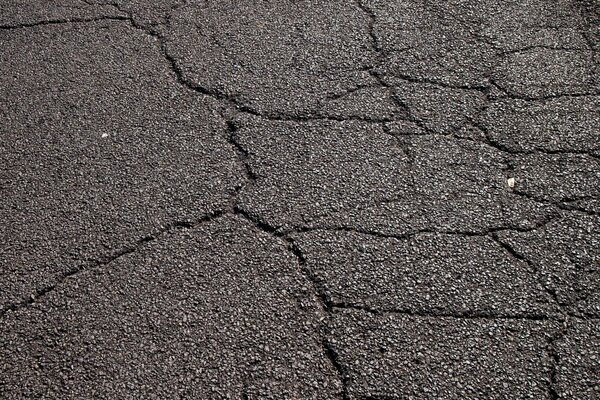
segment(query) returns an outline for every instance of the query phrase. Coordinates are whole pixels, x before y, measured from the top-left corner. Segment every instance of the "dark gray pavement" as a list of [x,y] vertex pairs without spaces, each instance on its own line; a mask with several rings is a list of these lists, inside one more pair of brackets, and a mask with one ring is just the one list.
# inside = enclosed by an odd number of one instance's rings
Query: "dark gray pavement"
[[0,399],[326,399],[355,400],[448,399],[600,399],[600,4],[594,0],[525,0],[201,1],[7,0],[0,5]]

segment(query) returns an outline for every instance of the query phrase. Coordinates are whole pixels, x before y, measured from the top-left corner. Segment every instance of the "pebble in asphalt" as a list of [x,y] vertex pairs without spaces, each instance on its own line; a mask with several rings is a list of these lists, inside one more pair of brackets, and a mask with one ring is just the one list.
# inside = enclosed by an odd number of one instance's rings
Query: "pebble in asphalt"
[[[359,121],[337,122],[266,122],[251,118],[240,121],[236,133],[238,142],[248,153],[248,165],[257,178],[254,184],[243,189],[240,198],[240,208],[283,231],[302,228],[337,227],[359,228],[391,235],[398,235],[425,230],[469,232],[484,232],[497,227],[531,228],[553,213],[551,206],[511,193],[506,184],[509,157],[496,149],[483,143],[432,135],[395,137],[384,133],[381,127]],[[276,194],[284,188],[283,195]]]
[[213,99],[191,92],[175,82],[167,63],[160,54],[153,38],[120,21],[101,21],[81,24],[41,26],[2,33],[3,49],[0,63],[7,72],[2,79],[3,95],[0,107],[7,116],[2,125],[2,177],[3,203],[0,212],[3,223],[3,250],[0,257],[4,266],[0,271],[0,310],[37,289],[53,285],[59,275],[71,272],[82,265],[102,261],[127,248],[144,236],[158,232],[175,223],[191,221],[228,204],[230,195],[243,180],[236,156],[223,133],[224,122],[218,117]]

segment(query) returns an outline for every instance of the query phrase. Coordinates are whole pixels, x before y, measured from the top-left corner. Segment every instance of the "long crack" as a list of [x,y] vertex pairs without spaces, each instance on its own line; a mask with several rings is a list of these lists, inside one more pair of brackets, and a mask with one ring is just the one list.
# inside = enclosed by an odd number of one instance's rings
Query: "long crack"
[[35,293],[19,302],[13,303],[0,310],[0,319],[9,311],[16,311],[20,309],[29,307],[38,302],[62,285],[82,272],[98,268],[105,267],[121,258],[133,253],[141,249],[148,243],[154,241],[163,236],[179,229],[191,229],[203,223],[211,221],[223,215],[224,211],[215,211],[205,215],[193,223],[188,220],[176,221],[165,226],[154,232],[144,235],[135,242],[124,246],[111,254],[94,259],[86,259],[84,264],[63,273],[57,276],[52,284],[44,287],[36,289]]
[[[232,200],[232,213],[250,222],[258,229],[268,234],[278,241],[284,241],[289,252],[294,255],[300,272],[307,282],[312,286],[315,300],[319,305],[322,311],[326,313],[331,312],[332,304],[331,300],[324,289],[319,283],[308,267],[305,256],[301,251],[289,237],[285,237],[275,228],[246,212],[238,203],[238,196],[242,189],[250,185],[255,184],[257,177],[249,165],[248,159],[249,153],[238,140],[237,135],[237,126],[234,120],[226,120],[229,133],[228,140],[244,169],[246,174],[246,184],[239,188]],[[328,344],[327,339],[321,336],[320,340],[324,353],[340,377],[342,388],[342,400],[348,400],[347,376],[341,364],[338,362],[336,354]]]
[[99,17],[79,18],[59,19],[55,19],[40,21],[33,22],[29,23],[11,24],[0,25],[0,30],[14,30],[41,26],[54,25],[64,24],[83,23],[103,21],[131,21],[131,18],[127,16],[97,16]]

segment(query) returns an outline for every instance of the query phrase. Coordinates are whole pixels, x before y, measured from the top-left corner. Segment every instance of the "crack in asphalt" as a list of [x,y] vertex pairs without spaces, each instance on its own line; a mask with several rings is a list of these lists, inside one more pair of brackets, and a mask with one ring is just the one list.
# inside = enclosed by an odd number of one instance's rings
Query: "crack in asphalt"
[[[555,214],[534,227],[525,229],[517,227],[496,227],[481,231],[439,230],[426,229],[401,235],[383,233],[355,227],[320,227],[300,228],[283,231],[270,225],[242,208],[238,203],[239,194],[245,188],[255,183],[259,177],[252,169],[249,162],[251,154],[239,141],[236,122],[222,113],[226,126],[227,138],[245,175],[245,183],[239,186],[232,196],[230,210],[218,210],[204,216],[193,222],[177,221],[126,246],[112,254],[98,259],[87,260],[89,264],[68,271],[58,276],[55,283],[37,290],[35,294],[19,303],[12,304],[0,311],[0,319],[6,312],[28,307],[41,300],[55,289],[80,273],[95,268],[101,268],[144,247],[148,243],[179,229],[192,229],[203,223],[214,220],[226,214],[233,214],[248,221],[259,230],[268,234],[276,240],[285,243],[288,250],[295,257],[300,272],[312,286],[316,301],[324,312],[330,315],[341,309],[353,309],[373,314],[397,314],[428,318],[446,318],[494,320],[499,319],[544,321],[557,319],[563,322],[563,329],[548,340],[548,357],[552,360],[548,386],[549,395],[552,400],[560,398],[557,389],[557,372],[561,359],[554,343],[564,336],[571,316],[564,310],[565,304],[561,304],[555,291],[542,284],[547,293],[561,310],[561,318],[545,315],[498,314],[467,311],[450,313],[431,311],[426,312],[403,309],[378,309],[350,303],[333,301],[322,283],[307,266],[306,257],[290,236],[290,234],[322,230],[354,232],[384,238],[408,239],[417,235],[433,233],[468,236],[488,236],[515,258],[524,262],[539,275],[538,270],[532,262],[498,237],[497,233],[510,230],[528,232],[539,228],[556,219]],[[381,124],[398,120],[387,118],[317,116],[288,115],[284,113],[266,114],[243,104],[239,100],[220,91],[204,87],[188,79],[178,61],[167,49],[166,35],[138,24],[130,12],[125,16],[108,16],[85,18],[61,19],[0,26],[1,30],[12,30],[47,25],[104,21],[123,21],[157,39],[159,49],[179,84],[190,90],[213,98],[236,115],[242,113],[273,121],[309,122],[322,120],[341,121],[356,120]],[[357,0],[357,5],[368,18],[368,33],[379,65],[367,69],[382,88],[393,91],[393,86],[388,84],[377,70],[388,56],[380,44],[375,32],[376,14],[361,1]],[[342,384],[342,400],[350,400],[349,387],[350,378],[347,367],[341,362],[334,344],[325,337],[321,337],[321,345],[324,353],[337,373]],[[549,151],[545,150],[525,151],[516,151],[494,141],[486,127],[475,121],[469,121],[472,126],[482,131],[486,137],[481,142],[512,156],[523,154],[584,154],[600,160],[600,157],[588,151]],[[485,85],[454,85],[399,74],[397,78],[413,83],[428,84],[454,89],[481,91],[489,95],[490,87]],[[593,96],[599,93],[581,93],[552,95],[535,97],[523,96],[511,93],[499,83],[498,87],[507,95],[499,97],[532,101]],[[583,198],[565,198],[555,202],[545,201],[529,194],[514,190],[514,194],[552,205],[566,211],[578,210],[595,215],[599,214],[589,211],[580,210],[562,203],[580,200]],[[414,116],[407,104],[394,95],[392,99],[399,107],[407,112],[406,120],[413,122],[430,134],[434,134],[432,129],[426,127],[422,120]],[[241,394],[242,399],[249,398],[248,389],[246,384]],[[388,397],[366,396],[365,400],[383,399]],[[526,47],[512,52],[530,50]],[[171,14],[165,17],[170,24]],[[111,4],[122,12],[118,4]],[[359,90],[369,86],[355,88]],[[548,46],[531,46],[535,48]],[[487,102],[491,101],[488,95]]]
[[581,33],[588,46],[590,50],[594,51],[598,51],[598,42],[591,38],[591,33],[590,32],[600,24],[600,13],[597,2],[593,0],[576,0],[575,4],[579,6],[581,15],[583,20],[587,25]]
[[557,381],[558,370],[561,363],[561,358],[555,343],[565,337],[570,325],[570,323],[568,315],[561,325],[561,327],[555,335],[551,335],[548,340],[547,347],[548,356],[551,361],[551,367],[548,382],[548,386],[549,396],[551,400],[557,400],[561,398],[557,390],[558,380]]
[[[360,121],[374,123],[379,123],[390,122],[398,120],[397,118],[380,118],[355,116],[339,117],[328,115],[291,115],[284,113],[262,113],[253,108],[239,102],[234,96],[230,96],[218,90],[207,88],[187,79],[184,72],[178,63],[177,59],[168,52],[165,41],[166,39],[165,35],[153,30],[147,28],[137,23],[131,15],[123,19],[129,21],[132,27],[136,28],[157,39],[160,44],[160,49],[163,56],[168,62],[173,73],[175,74],[177,82],[192,91],[211,97],[216,100],[222,102],[235,113],[242,113],[247,114],[271,121],[292,122],[333,121],[341,122],[348,121]],[[166,18],[169,25],[171,14]]]
[[557,99],[566,98],[577,98],[592,97],[596,97],[600,96],[600,92],[592,92],[570,93],[564,93],[547,95],[533,96],[520,95],[510,91],[511,90],[497,83],[499,86],[506,94],[505,96],[500,96],[499,99],[505,98],[535,102],[533,101],[541,101]]
[[387,57],[382,47],[379,43],[379,40],[376,35],[375,32],[376,15],[371,9],[364,4],[363,0],[356,0],[358,8],[364,12],[368,19],[368,33],[371,41],[371,45],[380,60],[380,64]]
[[85,23],[91,22],[108,21],[129,21],[132,19],[127,16],[100,16],[98,17],[81,18],[59,19],[47,20],[28,23],[12,24],[14,25],[8,24],[0,25],[0,30],[14,30],[42,26],[62,24]]
[[499,54],[501,56],[505,56],[511,54],[515,54],[532,50],[540,49],[561,51],[572,52],[588,52],[590,49],[584,49],[576,47],[555,46],[547,45],[531,45],[533,46],[528,46],[515,49],[501,51]]
[[439,87],[443,88],[459,90],[480,92],[485,94],[489,93],[490,87],[486,85],[476,84],[470,84],[460,85],[447,83],[439,80],[424,78],[419,78],[409,75],[396,72],[393,77],[407,82],[419,84],[425,84]]
[[[556,155],[586,155],[596,159],[600,159],[599,155],[594,154],[594,151],[600,151],[600,149],[582,150],[571,149],[567,150],[550,150],[541,148],[537,148],[532,150],[515,150],[498,142],[491,137],[491,133],[486,126],[476,120],[468,119],[467,124],[483,132],[485,139],[480,140],[460,137],[456,137],[460,139],[483,143],[497,150],[512,156],[541,154]],[[531,101],[536,101],[540,99],[536,99]]]
[[350,377],[347,369],[341,361],[340,362],[339,356],[333,344],[329,340],[324,339],[322,343],[326,355],[337,372],[342,384],[343,391],[342,392],[342,400],[349,400],[350,398],[348,389]]
[[[252,170],[248,162],[249,156],[250,156],[248,150],[243,147],[239,142],[237,136],[238,127],[234,121],[230,120],[226,120],[227,129],[229,133],[228,140],[237,155],[237,158],[242,166],[245,173],[247,182],[253,182],[257,180],[258,176]],[[243,189],[246,185],[243,185],[238,188],[238,193]],[[226,118],[222,116],[223,119],[227,119]]]
[[[540,272],[533,262],[532,262],[526,257],[515,249],[509,244],[505,242],[496,234],[492,234],[491,238],[509,253],[514,258],[525,262],[538,275],[538,283],[540,278]],[[565,304],[562,303],[558,298],[556,291],[548,287],[541,282],[540,283],[545,290],[551,297],[556,305],[560,308],[563,315],[567,314],[564,309]]]
[[496,233],[508,231],[525,232],[530,232],[543,227],[553,221],[561,217],[559,214],[550,214],[540,222],[528,228],[516,226],[502,226],[476,230],[462,230],[440,229],[422,229],[408,232],[401,234],[392,234],[358,227],[344,226],[330,227],[332,226],[315,226],[294,228],[286,230],[279,230],[271,227],[280,236],[287,236],[294,234],[318,231],[351,232],[367,235],[384,239],[390,238],[404,240],[425,234],[433,234],[456,235],[470,237],[483,237],[490,236]]
[[176,221],[163,227],[156,231],[143,236],[135,242],[124,246],[111,254],[97,258],[90,258],[83,260],[88,263],[72,269],[57,276],[54,283],[45,287],[36,290],[36,292],[20,302],[10,304],[0,311],[0,320],[8,311],[16,311],[22,308],[27,308],[38,302],[57,288],[69,280],[72,279],[82,272],[107,266],[121,258],[137,251],[142,248],[148,243],[158,239],[163,236],[180,229],[190,229],[207,222],[211,221],[225,214],[223,211],[217,211],[207,214],[194,222],[187,220]]
[[569,322],[570,314],[564,310],[568,304],[563,304],[558,298],[557,292],[540,281],[541,277],[538,268],[530,260],[507,243],[501,240],[495,233],[492,238],[510,254],[516,259],[521,260],[528,264],[532,270],[534,270],[538,276],[538,281],[553,301],[559,308],[562,315],[563,327],[556,336],[551,336],[548,342],[548,356],[551,362],[551,367],[548,388],[549,395],[552,400],[558,400],[559,396],[556,389],[557,381],[557,371],[560,364],[560,357],[555,347],[555,342],[563,337],[566,333]]
[[592,200],[598,200],[598,197],[594,196],[570,197],[564,197],[558,200],[548,200],[534,194],[518,190],[512,190],[515,195],[523,197],[540,204],[552,206],[560,210],[568,212],[580,212],[592,216],[598,216],[600,213],[595,211],[584,208],[570,203],[579,201]]
[[565,211],[574,211],[584,213],[591,216],[600,216],[600,212],[598,212],[581,207],[576,205],[570,204],[558,204],[557,207]]

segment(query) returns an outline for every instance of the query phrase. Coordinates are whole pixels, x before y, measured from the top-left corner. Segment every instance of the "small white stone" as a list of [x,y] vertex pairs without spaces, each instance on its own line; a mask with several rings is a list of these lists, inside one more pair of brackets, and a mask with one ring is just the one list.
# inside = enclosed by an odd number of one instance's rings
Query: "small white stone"
[[105,138],[109,136],[109,134],[108,133],[104,133],[100,136],[103,138]]
[[507,183],[509,188],[514,188],[515,182],[515,178],[512,177],[507,179]]

